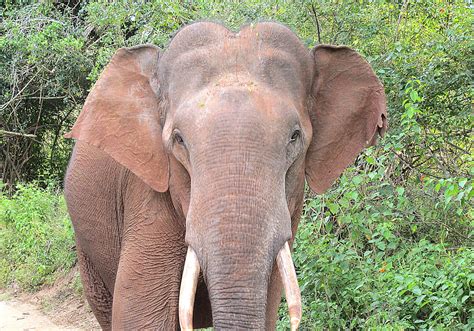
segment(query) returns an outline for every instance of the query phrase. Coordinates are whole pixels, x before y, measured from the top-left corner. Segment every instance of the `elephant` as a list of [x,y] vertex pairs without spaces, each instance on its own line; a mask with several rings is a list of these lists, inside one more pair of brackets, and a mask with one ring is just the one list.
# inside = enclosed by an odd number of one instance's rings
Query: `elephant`
[[91,90],[73,127],[66,137],[76,140],[65,178],[65,196],[75,233],[78,260],[85,295],[102,329],[136,329],[187,330],[212,326],[216,329],[270,330],[275,328],[278,308],[284,293],[287,297],[292,330],[297,329],[301,314],[300,295],[290,250],[296,233],[304,201],[305,182],[316,195],[325,192],[365,147],[375,144],[388,128],[384,88],[369,64],[356,51],[344,46],[318,45],[309,50],[287,26],[274,22],[261,22],[244,26],[237,33],[215,22],[197,22],[179,29],[163,52],[153,44],[118,49]]

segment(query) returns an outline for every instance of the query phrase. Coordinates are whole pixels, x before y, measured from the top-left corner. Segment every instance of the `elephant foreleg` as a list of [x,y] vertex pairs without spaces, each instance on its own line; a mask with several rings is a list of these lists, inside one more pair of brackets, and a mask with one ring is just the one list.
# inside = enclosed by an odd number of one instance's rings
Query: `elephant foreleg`
[[121,254],[114,288],[113,329],[140,330],[146,329],[175,330],[179,329],[178,312],[178,298],[182,269],[186,252],[184,241],[184,229],[176,216],[169,197],[165,194],[155,192],[132,176],[128,188],[124,204],[125,215]]
[[83,251],[78,247],[77,252],[83,286],[85,294],[90,306],[100,325],[103,330],[111,330],[112,314],[112,306],[113,298],[91,261]]

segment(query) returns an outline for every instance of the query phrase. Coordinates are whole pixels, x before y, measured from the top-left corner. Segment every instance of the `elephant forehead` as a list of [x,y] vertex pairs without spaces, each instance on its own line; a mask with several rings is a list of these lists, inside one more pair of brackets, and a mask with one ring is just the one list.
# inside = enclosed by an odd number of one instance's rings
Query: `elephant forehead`
[[277,95],[259,87],[250,87],[242,79],[243,85],[232,84],[203,90],[188,98],[175,110],[171,126],[179,128],[189,144],[195,148],[207,148],[210,141],[217,145],[250,144],[262,145],[267,147],[258,150],[277,151],[287,139],[288,132],[295,127],[299,120],[299,114],[291,100]]
[[240,76],[239,82],[229,81],[228,77],[224,77],[215,84],[196,93],[193,93],[186,97],[177,109],[176,113],[180,116],[197,118],[198,117],[205,117],[211,113],[217,113],[220,115],[227,112],[233,112],[237,114],[247,113],[250,116],[257,108],[260,115],[254,114],[254,116],[258,116],[269,117],[277,119],[287,118],[291,115],[297,116],[296,112],[299,107],[303,107],[302,103],[293,100],[261,86],[244,76]]
[[224,76],[226,81],[238,81],[240,76],[245,75],[252,81],[289,94],[298,98],[304,98],[311,84],[312,68],[309,52],[289,29],[276,23],[262,23],[245,27],[239,33],[234,33],[220,25],[212,23],[199,23],[191,26],[178,33],[161,59],[160,68],[160,80],[169,97],[175,102],[179,103],[180,99],[191,91],[199,90],[212,84],[222,82]]

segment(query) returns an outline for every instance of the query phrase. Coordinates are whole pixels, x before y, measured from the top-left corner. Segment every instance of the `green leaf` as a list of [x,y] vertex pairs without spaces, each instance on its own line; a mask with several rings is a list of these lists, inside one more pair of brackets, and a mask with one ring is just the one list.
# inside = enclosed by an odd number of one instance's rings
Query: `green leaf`
[[404,194],[405,190],[405,188],[401,187],[397,187],[396,190],[399,196],[402,196]]
[[[423,300],[426,296],[427,295],[423,295],[419,296],[415,301],[415,304],[418,305],[420,305]],[[420,293],[421,295],[421,291],[420,289]],[[420,294],[414,293],[418,295]]]
[[354,176],[352,179],[352,180],[355,185],[360,185],[358,184],[362,183],[363,179],[361,175],[356,175],[358,176]]
[[339,210],[339,205],[335,203],[332,203],[328,202],[327,205],[332,214],[337,214]]
[[422,100],[421,99],[419,96],[417,91],[415,90],[411,90],[410,93],[410,98],[413,102],[417,102]]
[[421,290],[418,286],[415,286],[412,290],[412,292],[416,295],[421,295],[422,291]]
[[386,247],[386,244],[382,241],[378,241],[376,242],[375,243],[376,246],[379,250],[384,251],[385,251]]
[[464,188],[464,187],[468,180],[467,178],[463,178],[459,181],[458,185],[459,183],[459,187]]

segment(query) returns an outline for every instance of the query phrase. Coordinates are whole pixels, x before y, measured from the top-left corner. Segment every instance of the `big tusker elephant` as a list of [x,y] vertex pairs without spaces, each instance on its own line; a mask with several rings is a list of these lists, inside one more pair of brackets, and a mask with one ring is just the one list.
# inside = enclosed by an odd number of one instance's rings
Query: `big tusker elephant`
[[217,23],[201,22],[181,28],[164,52],[151,45],[118,49],[88,96],[82,111],[68,136],[77,140],[65,178],[65,195],[75,231],[82,282],[89,304],[103,329],[188,329],[212,326],[216,329],[270,330],[275,328],[282,293],[286,293],[293,330],[297,328],[301,314],[299,291],[290,251],[297,229],[304,198],[305,179],[314,192],[323,193],[366,146],[374,144],[387,128],[385,91],[369,64],[351,48],[320,45],[309,51],[286,26],[267,22],[246,26],[236,33]]

